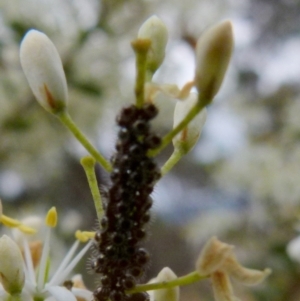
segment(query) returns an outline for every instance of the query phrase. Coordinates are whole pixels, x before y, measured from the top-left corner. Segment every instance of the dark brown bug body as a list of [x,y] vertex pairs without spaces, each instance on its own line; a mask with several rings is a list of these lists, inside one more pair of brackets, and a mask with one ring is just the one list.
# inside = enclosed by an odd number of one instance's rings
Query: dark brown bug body
[[108,192],[108,200],[104,216],[101,222],[101,228],[95,236],[96,257],[92,260],[92,268],[101,275],[100,280],[100,287],[95,290],[93,298],[97,301],[125,301],[129,300],[144,301],[148,300],[148,295],[144,293],[129,295],[124,291],[134,288],[144,271],[149,259],[149,253],[139,245],[146,235],[145,227],[150,218],[149,210],[152,205],[152,200],[149,196],[153,190],[154,184],[161,175],[153,159],[147,156],[148,151],[160,145],[161,139],[150,131],[150,120],[154,118],[158,112],[157,108],[151,104],[145,104],[142,108],[138,108],[134,105],[124,108],[116,119],[120,128],[116,145],[116,152],[112,159],[113,168],[111,179],[112,184]]

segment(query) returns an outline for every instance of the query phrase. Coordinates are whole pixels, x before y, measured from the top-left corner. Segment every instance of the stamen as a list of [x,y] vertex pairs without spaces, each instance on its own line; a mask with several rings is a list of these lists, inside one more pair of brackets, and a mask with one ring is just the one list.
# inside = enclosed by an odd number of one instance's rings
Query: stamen
[[15,219],[14,219],[2,214],[0,218],[0,220],[2,223],[4,225],[8,227],[12,227],[11,228],[15,227],[19,227],[21,224],[21,222]]
[[[85,246],[75,257],[65,269],[55,280],[51,281],[52,286],[58,285],[62,283],[67,277],[81,259],[89,249],[92,243],[92,241],[89,241]],[[48,285],[49,284],[45,285],[48,286]]]
[[22,223],[19,227],[18,225],[18,229],[25,234],[34,234],[38,231],[37,230],[23,224]]
[[54,207],[53,207],[48,211],[45,222],[47,226],[52,228],[56,227],[57,223],[57,218],[58,220],[56,208]]
[[[37,287],[37,291],[41,291],[43,288],[44,284],[46,280],[45,278],[45,274],[47,270],[47,261],[49,254],[50,248],[51,226],[48,226],[50,227],[46,229],[46,234],[45,238],[44,245],[40,262],[39,273],[38,271]],[[49,211],[47,216],[46,221],[48,220]]]
[[82,231],[78,230],[75,233],[76,240],[77,238],[80,242],[84,243],[91,239],[93,239],[95,236],[96,232],[90,231]]
[[70,261],[77,249],[80,243],[79,239],[78,241],[77,239],[73,244],[66,256],[65,256],[63,260],[59,266],[55,273],[52,277],[52,278],[47,285],[52,286],[56,281],[56,279],[61,272],[63,271]]
[[35,285],[36,285],[35,273],[33,263],[31,254],[28,242],[24,237],[23,240],[23,245],[25,261],[25,272],[27,273],[27,277],[25,278],[28,278],[30,282],[31,283]]

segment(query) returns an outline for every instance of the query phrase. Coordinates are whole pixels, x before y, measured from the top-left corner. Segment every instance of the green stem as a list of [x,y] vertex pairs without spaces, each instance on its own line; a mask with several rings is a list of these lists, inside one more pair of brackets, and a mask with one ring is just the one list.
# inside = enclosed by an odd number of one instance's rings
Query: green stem
[[84,169],[86,174],[90,189],[93,197],[94,203],[96,209],[97,215],[99,222],[100,222],[104,214],[102,198],[98,187],[98,184],[95,172],[95,164],[96,162],[93,157],[91,157],[87,156],[87,157],[82,158],[80,162]]
[[155,156],[169,144],[175,136],[185,128],[205,106],[205,102],[201,101],[198,101],[196,105],[192,108],[183,120],[171,131],[168,134],[163,137],[161,145],[157,148],[153,150],[149,151],[148,155],[151,157]]
[[135,85],[136,105],[139,109],[143,106],[144,102],[144,87],[146,79],[147,56],[148,50],[149,50],[151,45],[151,41],[147,39],[137,39],[131,43],[136,55],[136,81]]
[[152,290],[165,289],[174,288],[172,287],[188,285],[207,278],[210,276],[205,276],[199,275],[199,273],[195,271],[194,272],[178,278],[174,280],[161,282],[157,283],[146,284],[142,285],[138,285],[133,289],[127,292],[133,294],[134,293],[148,291]]
[[162,177],[170,171],[178,162],[182,157],[184,154],[180,151],[181,150],[176,148],[173,152],[169,159],[168,159],[162,167],[161,170],[161,177]]
[[110,164],[96,149],[89,141],[86,137],[80,130],[73,121],[70,116],[66,111],[64,111],[59,114],[56,115],[66,128],[70,130],[75,137],[85,148],[100,164],[107,172],[111,172],[112,168]]

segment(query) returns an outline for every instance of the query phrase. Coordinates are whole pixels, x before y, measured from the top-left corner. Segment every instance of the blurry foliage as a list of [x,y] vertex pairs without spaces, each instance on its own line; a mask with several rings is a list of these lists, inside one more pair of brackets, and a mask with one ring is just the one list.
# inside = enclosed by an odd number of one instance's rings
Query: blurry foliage
[[[171,37],[176,43],[189,44],[198,37],[205,27],[223,18],[232,17],[249,22],[254,29],[255,35],[251,42],[237,48],[229,77],[227,91],[219,96],[217,102],[210,107],[208,113],[224,109],[230,110],[245,126],[243,146],[209,161],[202,160],[199,154],[207,141],[214,142],[205,132],[198,148],[174,169],[172,177],[181,180],[184,200],[169,188],[169,197],[175,204],[170,210],[175,211],[194,200],[195,195],[201,196],[193,220],[185,220],[185,224],[166,224],[160,214],[152,227],[149,244],[153,254],[153,276],[167,261],[178,274],[185,272],[196,257],[199,247],[207,236],[216,235],[239,247],[241,259],[255,268],[269,266],[274,270],[268,282],[259,288],[253,296],[244,296],[244,300],[299,300],[300,265],[291,261],[285,251],[286,245],[296,234],[294,228],[300,209],[300,142],[300,103],[299,78],[276,87],[271,92],[261,87],[262,78],[260,72],[265,65],[260,52],[268,53],[272,58],[272,49],[278,49],[291,37],[299,37],[299,24],[300,10],[299,1],[272,0],[238,1],[205,0],[171,1],[110,0],[66,1],[9,0],[1,2],[0,25],[0,191],[6,208],[13,210],[19,205],[26,211],[56,205],[62,213],[62,219],[72,209],[78,210],[82,216],[81,227],[90,228],[94,226],[95,214],[85,177],[78,160],[84,153],[60,124],[40,108],[33,97],[21,70],[18,58],[18,49],[21,38],[28,29],[34,27],[47,33],[55,43],[62,57],[70,90],[70,111],[72,116],[100,149],[109,157],[113,150],[115,130],[114,119],[117,112],[125,104],[130,103],[133,96],[133,86],[134,62],[130,42],[135,36],[139,26],[150,14],[157,14],[167,23]],[[15,194],[14,182],[8,192],[3,178],[8,170],[17,173],[24,183],[24,189]],[[184,64],[184,57],[177,63],[178,56],[163,66],[162,75],[169,75],[175,70],[179,79],[180,63]],[[193,286],[194,290],[183,293],[187,300],[193,300],[199,288]],[[107,183],[106,175],[99,169],[99,186]],[[219,195],[223,202],[207,204],[214,195]],[[170,150],[160,156],[163,161]],[[213,209],[202,211],[209,204]],[[177,45],[171,42],[169,51]],[[237,201],[229,206],[231,198]],[[204,300],[210,300],[205,296],[199,296]],[[222,122],[222,112],[218,115]]]

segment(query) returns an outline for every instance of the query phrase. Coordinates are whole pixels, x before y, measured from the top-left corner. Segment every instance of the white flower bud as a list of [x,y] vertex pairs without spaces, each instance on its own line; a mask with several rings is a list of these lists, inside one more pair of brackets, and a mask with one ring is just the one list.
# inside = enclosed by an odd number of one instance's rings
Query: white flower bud
[[163,61],[165,56],[165,50],[168,38],[168,33],[167,29],[165,25],[158,17],[154,15],[145,21],[138,31],[138,38],[143,39],[147,39],[151,40],[151,44],[147,59],[147,68],[152,74],[159,68]]
[[[173,138],[173,143],[174,147],[179,149],[185,153],[191,150],[196,144],[200,136],[203,127],[206,120],[207,113],[205,107],[188,125],[186,128]],[[175,128],[186,116],[191,109],[196,105],[198,98],[197,94],[191,93],[187,99],[183,100],[179,100],[176,104],[174,112],[174,120],[173,127]]]
[[36,30],[30,30],[23,39],[20,50],[20,58],[22,67],[26,77],[33,92],[39,103],[48,111],[55,114],[61,112],[65,109],[68,95],[66,79],[63,69],[62,63],[57,50],[51,40],[43,33]]
[[[173,287],[175,288],[163,289],[156,290],[153,292],[154,300],[157,301],[178,301],[179,299],[179,287]],[[175,280],[177,277],[173,271],[170,268],[166,267],[164,267],[157,276],[154,282],[161,282]]]
[[22,289],[24,285],[25,277],[23,267],[23,260],[20,249],[17,245],[12,239],[5,235],[0,238],[0,280],[4,288],[8,293],[12,294],[16,294],[21,293]]
[[205,31],[199,39],[196,48],[196,65],[195,84],[203,100],[208,104],[211,102],[219,90],[222,83],[232,54],[234,41],[233,36],[232,25],[230,21],[225,21]]
[[287,253],[291,259],[295,260],[296,261],[300,262],[300,235],[289,242],[287,246]]

